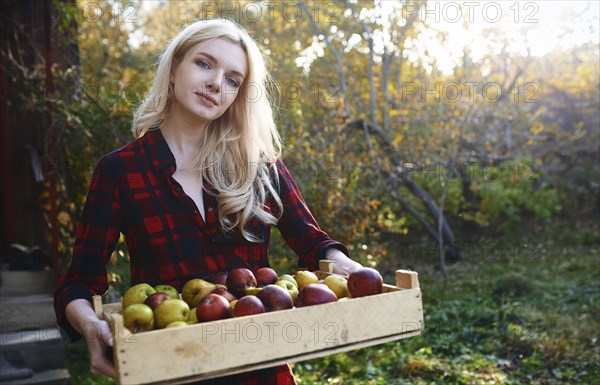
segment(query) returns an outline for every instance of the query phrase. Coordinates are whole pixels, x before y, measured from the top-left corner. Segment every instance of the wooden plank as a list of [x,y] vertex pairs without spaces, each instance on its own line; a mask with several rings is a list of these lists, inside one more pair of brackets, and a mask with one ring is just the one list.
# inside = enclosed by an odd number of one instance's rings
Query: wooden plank
[[416,330],[411,332],[402,333],[392,336],[379,338],[348,345],[339,346],[315,352],[307,353],[302,353],[295,356],[287,357],[251,365],[236,367],[225,371],[202,374],[190,377],[151,383],[153,385],[168,385],[183,384],[203,380],[215,378],[226,375],[236,374],[256,370],[267,368],[292,362],[298,362],[344,352],[395,341],[415,336],[421,334],[421,330]]
[[320,271],[328,273],[333,273],[334,264],[335,262],[331,260],[320,260],[319,263],[319,271]]
[[396,270],[396,286],[400,288],[418,288],[419,286],[418,277],[418,273],[414,271],[408,270]]
[[120,375],[119,384],[124,385],[166,381],[180,377],[208,378],[238,371],[252,370],[259,367],[267,367],[278,363],[312,358],[393,340],[420,333],[423,327],[423,314],[420,288],[393,291],[383,294],[326,304],[193,325],[183,328],[165,329],[131,335],[122,325],[122,317],[114,312],[115,306],[104,306],[104,314],[109,319],[115,335],[115,364]]

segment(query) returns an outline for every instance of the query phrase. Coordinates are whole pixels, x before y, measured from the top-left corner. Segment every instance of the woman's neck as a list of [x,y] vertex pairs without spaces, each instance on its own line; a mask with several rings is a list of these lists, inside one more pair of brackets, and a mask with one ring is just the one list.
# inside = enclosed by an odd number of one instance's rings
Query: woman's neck
[[180,121],[174,121],[167,118],[163,123],[160,128],[163,135],[176,160],[178,169],[185,170],[190,168],[202,150],[202,145],[205,127],[193,126]]

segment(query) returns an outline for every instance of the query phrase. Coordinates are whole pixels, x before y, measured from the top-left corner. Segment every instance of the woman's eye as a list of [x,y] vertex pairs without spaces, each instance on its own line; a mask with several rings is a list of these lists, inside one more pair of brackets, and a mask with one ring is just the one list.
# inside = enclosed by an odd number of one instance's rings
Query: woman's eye
[[226,80],[229,85],[237,88],[238,86],[239,88],[239,83],[236,79],[232,78],[227,78]]
[[201,60],[197,60],[199,61],[196,61],[196,64],[202,68],[206,68],[206,69],[210,68],[209,64],[206,62]]

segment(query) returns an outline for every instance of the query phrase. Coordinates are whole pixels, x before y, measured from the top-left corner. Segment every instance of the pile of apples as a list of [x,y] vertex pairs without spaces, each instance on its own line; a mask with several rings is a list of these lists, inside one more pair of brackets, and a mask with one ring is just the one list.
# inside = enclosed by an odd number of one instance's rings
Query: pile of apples
[[246,268],[237,268],[227,272],[220,272],[207,279],[194,278],[186,282],[180,294],[174,286],[164,285],[152,286],[146,283],[140,283],[129,288],[125,293],[122,300],[122,312],[125,326],[134,333],[157,329],[186,326],[194,323],[213,321],[233,317],[240,317],[274,311],[327,303],[354,297],[362,297],[382,293],[383,279],[377,270],[366,267],[353,272],[348,278],[335,274],[328,275],[324,280],[320,280],[315,273],[307,270],[298,271],[294,276],[287,274],[279,276],[272,268],[264,267],[253,272]]

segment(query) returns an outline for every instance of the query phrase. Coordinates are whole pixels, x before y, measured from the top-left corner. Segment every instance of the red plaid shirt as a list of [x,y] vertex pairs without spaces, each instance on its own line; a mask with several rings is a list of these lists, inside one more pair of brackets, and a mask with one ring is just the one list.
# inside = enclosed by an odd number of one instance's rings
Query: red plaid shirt
[[[184,283],[191,278],[210,276],[216,272],[243,266],[254,270],[270,264],[268,259],[270,227],[256,220],[251,221],[248,229],[261,238],[261,242],[248,242],[239,232],[232,234],[223,232],[219,226],[216,197],[204,191],[205,220],[200,214],[193,200],[183,192],[182,187],[172,176],[176,168],[175,159],[159,128],[149,131],[141,138],[104,156],[95,169],[76,234],[71,265],[56,290],[54,304],[58,323],[74,341],[81,337],[69,323],[65,316],[65,307],[72,300],[80,298],[91,300],[93,295],[106,293],[108,286],[106,267],[120,234],[124,234],[130,256],[131,283],[168,284],[181,290]],[[328,248],[335,247],[348,254],[345,245],[331,239],[320,228],[308,209],[292,177],[282,161],[276,163],[279,181],[279,192],[284,209],[277,226],[288,244],[299,257],[299,265],[313,270],[318,267],[318,260],[324,257]],[[218,380],[209,383],[259,385],[295,383],[289,367],[286,365]],[[270,209],[273,203],[266,201]]]

